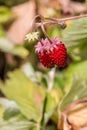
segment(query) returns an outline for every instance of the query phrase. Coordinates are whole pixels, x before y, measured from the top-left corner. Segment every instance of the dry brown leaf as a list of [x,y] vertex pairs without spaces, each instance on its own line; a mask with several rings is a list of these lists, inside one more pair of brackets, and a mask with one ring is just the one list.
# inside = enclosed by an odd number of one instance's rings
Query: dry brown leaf
[[35,4],[33,0],[28,2],[27,2],[23,4],[13,7],[12,10],[17,17],[17,18],[10,27],[7,33],[8,37],[15,43],[23,43],[25,38],[25,36],[31,29],[31,22],[33,18],[35,15],[35,7],[36,9]]
[[57,10],[61,8],[61,7],[60,3],[56,0],[42,0],[41,2],[40,0],[40,5],[44,5],[43,6],[52,8],[57,9]]
[[66,7],[70,4],[70,0],[56,0],[63,6],[61,7]]
[[82,13],[86,11],[87,13],[87,6],[81,3],[77,2],[71,2],[71,6],[75,14],[76,13]]
[[79,2],[75,2],[68,0],[58,0],[60,3],[62,7],[63,13],[66,14],[68,13],[73,14],[82,13],[87,11],[87,6]]
[[67,118],[67,116],[60,112],[59,114],[58,127],[59,130],[71,130],[72,128],[72,126],[68,123]]
[[63,130],[71,130],[71,125],[69,125],[69,123],[67,121],[67,117],[64,117]]
[[56,0],[49,0],[49,6],[57,10],[61,8],[61,7],[60,3]]
[[56,12],[59,10],[61,10],[61,6],[59,2],[56,0],[43,0],[39,1],[39,14],[40,14],[45,17],[51,17],[56,16],[54,15],[60,16],[60,12]]
[[69,113],[68,116],[68,120],[72,126],[77,126],[78,128],[85,127],[87,126],[87,105],[85,106],[84,106],[77,108]]
[[81,128],[80,130],[87,130],[87,127],[83,127],[85,128]]
[[61,112],[59,112],[59,116],[58,123],[58,129],[61,130],[63,129],[63,125],[64,121],[63,116]]
[[82,106],[84,105],[79,105],[81,106],[77,107],[68,113],[67,115],[62,112],[59,113],[59,117],[58,128],[61,130],[73,130],[71,129],[76,130],[84,130],[82,128],[86,127],[87,129],[87,105]]

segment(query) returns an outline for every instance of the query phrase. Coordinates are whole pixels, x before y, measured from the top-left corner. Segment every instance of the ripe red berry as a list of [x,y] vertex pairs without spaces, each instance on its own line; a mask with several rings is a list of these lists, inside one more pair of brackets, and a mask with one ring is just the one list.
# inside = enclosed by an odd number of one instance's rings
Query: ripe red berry
[[48,52],[44,50],[44,53],[39,52],[38,55],[41,62],[44,66],[48,68],[52,68],[54,65],[54,63],[49,56],[49,53]]
[[50,57],[49,55],[50,51],[51,44],[47,38],[45,39],[41,39],[43,40],[39,41],[35,47],[35,49],[37,53],[41,63],[46,67],[48,68],[52,68],[54,66],[54,62]]
[[65,45],[61,42],[57,41],[56,48],[54,48],[54,52],[53,50],[51,54],[50,53],[50,58],[52,58],[55,64],[60,67],[64,67],[66,63],[67,55],[67,51]]
[[56,38],[51,39],[45,38],[43,41],[43,39],[37,43],[36,47],[35,45],[36,51],[38,54],[39,58],[41,62],[44,66],[49,68],[54,66],[54,64],[58,65],[59,67],[63,67],[65,65],[67,54],[65,45]]

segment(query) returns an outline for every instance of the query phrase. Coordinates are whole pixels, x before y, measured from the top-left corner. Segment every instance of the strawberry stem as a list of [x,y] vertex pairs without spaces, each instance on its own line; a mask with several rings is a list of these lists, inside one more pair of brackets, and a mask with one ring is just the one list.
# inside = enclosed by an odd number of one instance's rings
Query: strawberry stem
[[[81,14],[83,15],[76,16],[65,18],[51,18],[39,17],[43,20],[43,25],[50,24],[59,24],[60,22],[64,22],[65,21],[78,19],[82,18],[87,17],[87,14]],[[41,26],[42,24],[41,22],[36,22],[38,23],[35,23],[37,27],[37,28]],[[50,21],[45,21],[45,20],[49,20]]]
[[41,27],[42,31],[45,36],[49,41],[52,45],[52,42],[50,38],[48,36],[45,30],[43,23],[42,23]]

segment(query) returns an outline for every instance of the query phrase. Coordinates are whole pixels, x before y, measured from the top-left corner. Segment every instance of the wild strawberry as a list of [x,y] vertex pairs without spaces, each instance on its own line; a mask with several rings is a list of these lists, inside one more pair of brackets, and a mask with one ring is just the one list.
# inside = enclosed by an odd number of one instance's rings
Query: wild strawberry
[[65,65],[67,54],[65,46],[62,42],[58,41],[58,39],[56,38],[50,39],[46,38],[44,39],[43,39],[37,43],[38,44],[34,47],[37,49],[35,49],[38,54],[40,60],[42,64],[46,67],[53,67],[54,65],[55,64],[59,66],[59,67],[63,67]]
[[44,52],[43,53],[39,52],[38,55],[41,62],[44,66],[48,68],[52,68],[54,65],[54,63],[49,56],[49,53],[48,52],[44,50]]
[[50,55],[50,50],[51,44],[47,38],[45,39],[41,39],[43,40],[39,41],[35,47],[37,49],[35,49],[41,62],[44,66],[48,68],[52,68],[54,65],[54,61],[50,58],[49,53]]
[[64,67],[66,63],[67,55],[67,51],[65,45],[61,42],[57,40],[56,43],[56,48],[53,48],[55,49],[51,52],[50,57],[51,58],[52,58],[55,64],[60,67]]

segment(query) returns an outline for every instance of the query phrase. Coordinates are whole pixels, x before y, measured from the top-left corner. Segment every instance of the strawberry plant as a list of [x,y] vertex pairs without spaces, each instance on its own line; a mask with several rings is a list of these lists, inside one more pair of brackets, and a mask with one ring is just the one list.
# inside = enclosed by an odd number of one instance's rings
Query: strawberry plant
[[[19,46],[10,44],[9,41],[3,38],[5,34],[1,35],[0,44],[0,48],[3,52],[12,54],[20,57],[23,61],[18,68],[14,69],[14,71],[9,71],[5,81],[0,80],[0,91],[4,94],[4,98],[0,98],[0,129],[3,130],[50,130],[48,129],[57,130],[55,129],[62,130],[80,130],[87,126],[87,71],[86,73],[87,67],[87,48],[86,44],[87,38],[87,30],[86,32],[87,24],[86,26],[87,20],[87,14],[76,16],[65,18],[46,18],[39,15],[35,16],[32,24],[33,28],[31,32],[25,36],[26,42],[24,46]],[[53,25],[53,31],[49,33],[49,30],[47,30],[46,26],[51,24]],[[58,35],[58,29],[61,30],[59,35],[55,36],[55,31]],[[1,44],[3,40],[6,44]],[[68,25],[67,21],[71,21]],[[5,47],[9,45],[9,48]],[[34,61],[35,63],[30,62]]]

